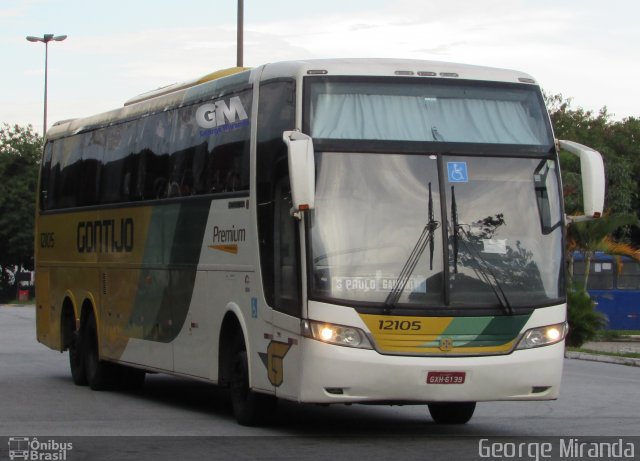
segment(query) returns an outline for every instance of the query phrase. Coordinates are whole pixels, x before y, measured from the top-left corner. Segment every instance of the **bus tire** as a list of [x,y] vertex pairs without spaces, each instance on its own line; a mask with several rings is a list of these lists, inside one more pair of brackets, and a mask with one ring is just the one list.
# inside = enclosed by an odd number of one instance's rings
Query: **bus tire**
[[69,354],[69,361],[71,374],[74,384],[80,386],[85,386],[88,384],[84,362],[83,351],[81,347],[80,335],[79,331],[73,331],[68,348]]
[[434,403],[428,405],[429,411],[434,422],[438,424],[465,424],[470,420],[474,413],[476,405],[476,402],[448,402],[446,403]]
[[253,392],[249,386],[249,372],[247,356],[243,338],[240,335],[233,350],[230,362],[230,368],[229,381],[231,401],[234,415],[239,424],[245,426],[257,426],[264,425],[274,413],[276,409],[277,400],[274,396]]
[[86,375],[86,379],[91,389],[97,391],[102,390],[106,390],[112,387],[114,370],[113,365],[107,362],[100,360],[99,355],[97,328],[95,317],[90,313],[84,326],[83,343],[84,363]]

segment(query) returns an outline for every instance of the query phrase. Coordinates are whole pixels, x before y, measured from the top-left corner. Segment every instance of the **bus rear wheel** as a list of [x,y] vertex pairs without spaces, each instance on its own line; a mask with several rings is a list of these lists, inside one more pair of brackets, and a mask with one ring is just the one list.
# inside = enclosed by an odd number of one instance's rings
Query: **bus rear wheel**
[[448,402],[446,403],[434,403],[428,405],[429,411],[434,422],[438,424],[465,424],[470,420],[474,413],[476,405],[476,402]]
[[234,415],[238,423],[245,426],[255,426],[264,425],[276,410],[277,401],[275,397],[269,395],[257,393],[251,390],[249,386],[249,372],[247,354],[244,344],[244,340],[241,336],[236,342],[231,358],[229,380],[231,401]]
[[99,353],[96,321],[94,316],[90,314],[83,329],[82,342],[82,352],[84,355],[84,364],[87,382],[92,390],[105,390],[111,388],[113,384],[113,378],[114,372],[113,365],[107,362],[100,360]]
[[74,384],[81,386],[85,386],[88,384],[85,367],[80,338],[81,338],[79,331],[73,331],[68,349],[69,353],[69,361],[71,374]]

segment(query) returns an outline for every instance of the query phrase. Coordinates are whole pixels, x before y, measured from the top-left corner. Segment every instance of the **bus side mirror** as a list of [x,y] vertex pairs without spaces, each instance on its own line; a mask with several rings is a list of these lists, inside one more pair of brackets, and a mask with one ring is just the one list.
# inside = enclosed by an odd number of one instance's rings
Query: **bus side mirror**
[[315,165],[314,152],[312,138],[298,131],[285,131],[283,134],[283,139],[288,149],[288,162],[293,206],[292,213],[296,213],[310,210],[314,208],[315,188]]
[[[602,214],[604,206],[605,186],[605,172],[602,157],[600,153],[584,145],[571,141],[559,140],[558,144],[560,148],[579,157],[580,161],[583,195],[584,216],[581,220],[599,218]],[[573,219],[574,222],[580,219]]]

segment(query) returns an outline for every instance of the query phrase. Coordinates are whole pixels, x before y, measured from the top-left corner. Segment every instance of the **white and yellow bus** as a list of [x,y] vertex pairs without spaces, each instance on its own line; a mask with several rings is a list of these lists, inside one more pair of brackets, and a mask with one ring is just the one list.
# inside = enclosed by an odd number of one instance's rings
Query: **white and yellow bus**
[[[241,424],[268,423],[278,399],[325,404],[345,403],[426,404],[436,423],[465,423],[471,418],[477,401],[556,399],[559,392],[567,327],[564,264],[564,216],[557,147],[539,86],[530,76],[515,71],[426,61],[386,60],[321,60],[274,63],[251,69],[231,69],[136,97],[112,112],[58,123],[47,134],[39,185],[36,238],[37,340],[58,351],[68,350],[73,382],[96,389],[142,385],[146,372],[163,372],[229,386],[234,413]],[[604,172],[600,155],[585,146],[559,142],[581,158],[586,217],[598,216],[603,206]]]

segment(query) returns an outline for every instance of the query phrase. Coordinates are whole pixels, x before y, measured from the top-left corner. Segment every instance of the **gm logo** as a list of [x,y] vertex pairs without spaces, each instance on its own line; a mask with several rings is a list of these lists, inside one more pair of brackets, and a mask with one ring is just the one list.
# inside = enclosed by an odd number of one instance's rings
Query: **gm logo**
[[223,99],[214,103],[206,103],[199,107],[196,112],[196,121],[201,128],[210,129],[248,119],[247,114],[243,106],[239,96],[230,97],[228,105]]
[[453,350],[453,342],[452,338],[441,338],[439,344],[439,349],[444,352],[448,352],[452,350]]

